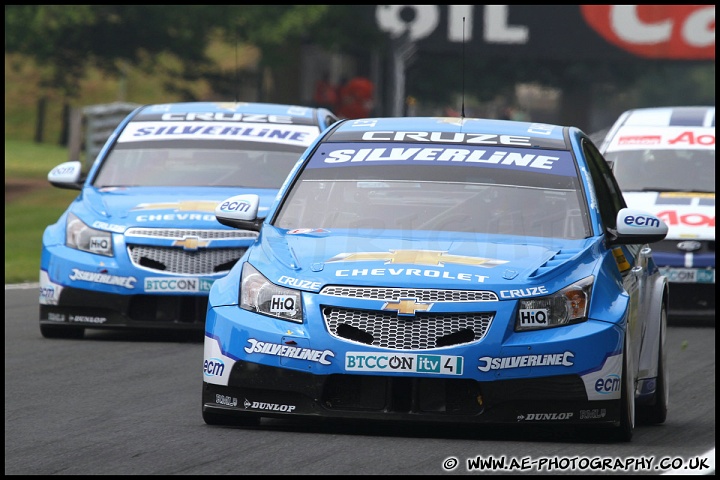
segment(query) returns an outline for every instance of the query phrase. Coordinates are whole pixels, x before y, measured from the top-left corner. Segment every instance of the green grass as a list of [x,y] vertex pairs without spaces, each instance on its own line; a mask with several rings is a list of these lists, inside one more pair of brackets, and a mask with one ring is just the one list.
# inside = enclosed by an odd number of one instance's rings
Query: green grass
[[[57,189],[48,183],[44,187],[27,192],[5,205],[5,283],[38,282],[43,230],[48,225],[54,223],[79,192],[72,190]],[[56,165],[68,160],[68,150],[64,147],[9,140],[5,140],[5,174],[6,188],[9,181],[16,179],[46,181],[47,173]]]
[[[43,70],[31,59],[22,55],[5,53],[5,167],[6,191],[9,180],[21,179],[27,181],[34,179],[45,183],[43,188],[34,190],[5,205],[5,283],[38,282],[42,235],[46,226],[55,222],[79,192],[52,187],[47,181],[47,173],[55,166],[68,160],[69,150],[60,144],[64,104],[80,108],[120,101],[140,104],[171,102],[187,99],[185,94],[165,91],[165,78],[150,76],[130,66],[122,80],[95,69],[89,69],[81,83],[80,97],[69,99],[56,89],[43,86]],[[184,88],[199,100],[214,96],[206,80],[185,83]],[[238,58],[226,54],[227,48],[221,44],[214,55],[219,61],[236,63]],[[248,49],[244,65],[253,66],[254,51]],[[41,143],[34,142],[38,124],[42,125]],[[39,109],[41,98],[45,101],[45,109]],[[161,63],[173,60],[160,58]]]
[[49,171],[58,164],[68,160],[68,152],[67,148],[45,143],[41,144],[27,141],[10,140],[5,138],[5,174],[6,180],[10,178],[37,179],[45,179]]

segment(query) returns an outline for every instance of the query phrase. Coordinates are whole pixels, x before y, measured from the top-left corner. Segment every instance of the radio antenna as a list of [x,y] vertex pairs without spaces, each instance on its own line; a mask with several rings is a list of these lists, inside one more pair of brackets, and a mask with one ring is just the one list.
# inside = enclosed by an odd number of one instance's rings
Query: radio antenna
[[464,99],[465,91],[465,17],[463,17],[463,30],[462,53],[462,93],[461,114],[461,118],[465,119],[465,97]]
[[238,27],[236,27],[235,38],[236,38],[235,47],[235,83],[234,87],[235,91],[235,103],[239,102],[239,91],[238,93],[239,85],[238,59],[238,44],[239,42]]

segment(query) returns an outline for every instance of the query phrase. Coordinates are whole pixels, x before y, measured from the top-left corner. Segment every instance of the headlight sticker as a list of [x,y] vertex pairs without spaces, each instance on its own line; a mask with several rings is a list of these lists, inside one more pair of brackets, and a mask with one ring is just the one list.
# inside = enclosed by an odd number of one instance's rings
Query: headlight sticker
[[299,295],[272,295],[270,302],[270,312],[278,314],[286,314],[291,316],[295,315],[297,311],[296,306],[300,300]]
[[519,309],[519,327],[540,327],[547,326],[550,313],[549,309]]
[[101,254],[110,255],[112,254],[112,246],[110,237],[105,236],[91,236],[89,240],[89,251],[93,253],[97,253]]

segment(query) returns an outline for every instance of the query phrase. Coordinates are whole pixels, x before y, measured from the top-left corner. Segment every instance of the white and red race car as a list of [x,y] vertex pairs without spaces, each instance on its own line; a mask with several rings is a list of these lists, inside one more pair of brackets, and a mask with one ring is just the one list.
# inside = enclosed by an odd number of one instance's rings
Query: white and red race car
[[628,206],[652,212],[667,223],[669,230],[665,240],[652,245],[655,260],[670,282],[670,317],[685,319],[715,319],[715,106],[677,106],[672,107],[642,108],[627,111],[620,115],[603,140],[600,150],[611,164]]

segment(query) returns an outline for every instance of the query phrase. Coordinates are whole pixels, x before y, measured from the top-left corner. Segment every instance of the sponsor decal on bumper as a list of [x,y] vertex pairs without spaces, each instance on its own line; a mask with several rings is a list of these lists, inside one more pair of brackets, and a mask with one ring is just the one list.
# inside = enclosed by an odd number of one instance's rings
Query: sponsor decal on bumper
[[659,269],[661,273],[667,277],[669,282],[678,283],[715,283],[715,270],[686,268],[679,268],[663,267]]
[[463,357],[446,355],[410,354],[397,353],[385,354],[375,354],[363,352],[347,352],[345,359],[345,371],[354,371],[393,372],[432,374],[463,375]]
[[179,277],[175,278],[159,277],[152,277],[144,279],[144,288],[146,292],[209,292],[214,280],[212,279]]

